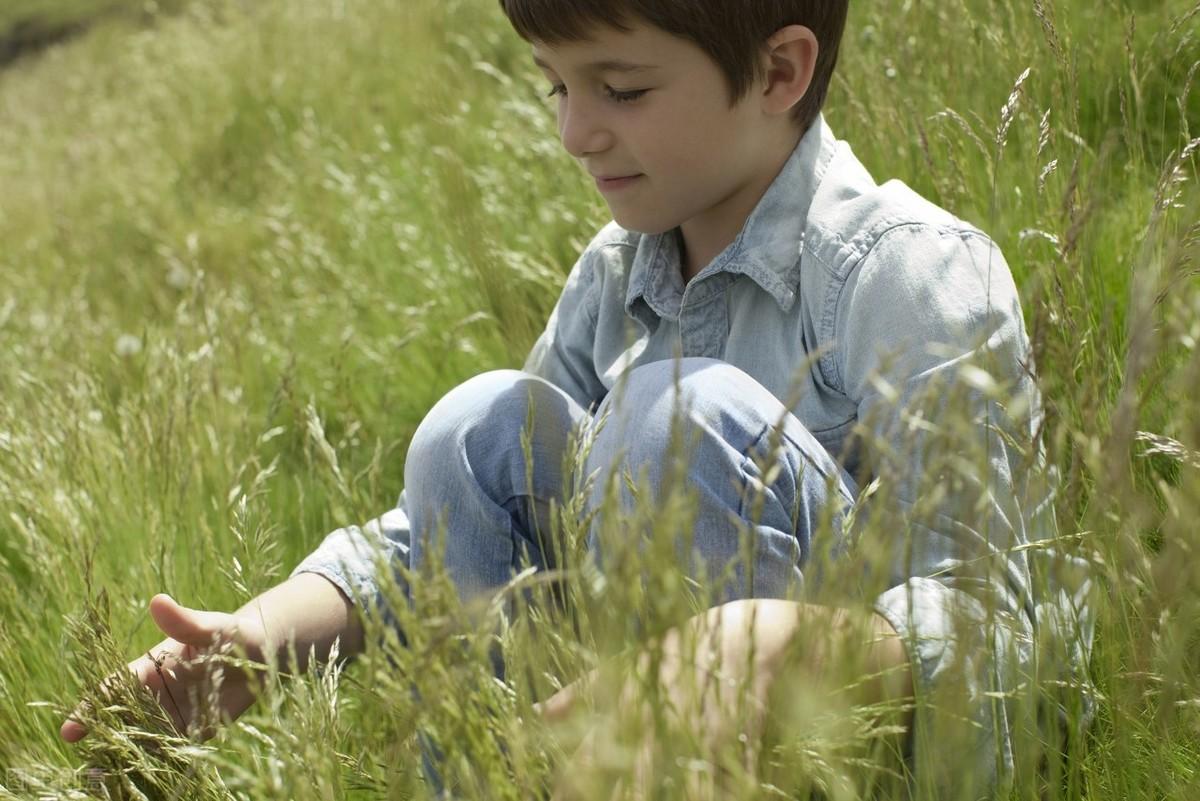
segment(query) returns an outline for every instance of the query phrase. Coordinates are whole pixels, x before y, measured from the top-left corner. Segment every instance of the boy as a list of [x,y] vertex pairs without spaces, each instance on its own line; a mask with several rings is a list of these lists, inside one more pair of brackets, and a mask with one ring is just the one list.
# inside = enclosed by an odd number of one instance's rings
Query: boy
[[[608,435],[602,428],[587,469],[648,468],[652,487],[661,485],[666,425],[678,391],[695,405],[688,417],[701,439],[688,476],[700,490],[693,551],[708,576],[729,567],[753,536],[753,565],[739,565],[716,592],[730,610],[746,613],[746,598],[783,598],[819,580],[818,556],[836,557],[853,548],[846,513],[874,477],[885,478],[869,519],[892,527],[888,539],[869,543],[882,553],[881,591],[869,600],[872,611],[752,601],[773,626],[740,631],[731,647],[778,648],[796,626],[787,609],[837,625],[849,614],[868,615],[875,638],[866,661],[885,676],[871,684],[877,700],[916,698],[918,712],[906,721],[923,784],[973,796],[1007,782],[1016,766],[1011,737],[1028,724],[1016,693],[1033,671],[1035,638],[1063,638],[1048,627],[1072,612],[1034,580],[1027,545],[1052,533],[1051,509],[1033,476],[1040,410],[1017,293],[1004,259],[988,236],[893,181],[879,187],[821,115],[845,25],[848,0],[500,0],[557,97],[561,143],[595,181],[614,217],[583,252],[523,370],[486,373],[453,390],[430,411],[409,448],[400,503],[372,524],[336,531],[282,583],[232,615],[183,609],[164,595],[151,600],[151,614],[168,637],[157,650],[187,661],[217,635],[261,656],[287,632],[322,655],[337,636],[344,655],[363,649],[362,627],[353,608],[379,602],[372,561],[380,554],[418,568],[427,558],[438,510],[446,514],[446,566],[464,599],[494,590],[527,562],[552,568],[555,554],[534,533],[548,531],[547,502],[569,490],[554,475],[570,430],[613,412]],[[938,392],[977,423],[967,437],[939,431],[917,403]],[[536,409],[533,484],[526,484],[519,434],[531,401]],[[751,459],[782,428],[774,477],[755,475]],[[225,713],[234,718],[253,701],[246,682],[225,684]],[[737,483],[766,485],[767,507],[752,521]],[[930,712],[938,699],[954,699],[967,718],[958,729]],[[147,659],[130,666],[152,688],[162,679]],[[596,533],[588,543],[599,558],[619,548]],[[815,541],[823,516],[831,517],[835,541]],[[84,729],[68,720],[62,736],[78,740]],[[930,753],[952,754],[940,772]],[[194,712],[172,710],[181,727]]]

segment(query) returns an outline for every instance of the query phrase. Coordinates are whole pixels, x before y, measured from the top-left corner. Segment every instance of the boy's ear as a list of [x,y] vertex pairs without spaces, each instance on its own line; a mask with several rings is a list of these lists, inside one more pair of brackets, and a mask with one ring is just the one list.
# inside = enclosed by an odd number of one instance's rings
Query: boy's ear
[[769,114],[785,114],[805,96],[813,78],[819,47],[816,36],[809,28],[799,25],[789,25],[779,30],[768,39],[764,55],[765,81],[762,91],[763,110]]

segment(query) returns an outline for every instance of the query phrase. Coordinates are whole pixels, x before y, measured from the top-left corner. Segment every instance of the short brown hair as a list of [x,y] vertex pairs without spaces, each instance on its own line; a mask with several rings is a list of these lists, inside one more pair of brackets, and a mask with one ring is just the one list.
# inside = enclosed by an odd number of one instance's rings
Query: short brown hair
[[550,44],[587,39],[589,30],[599,25],[626,32],[632,30],[630,20],[643,20],[666,32],[693,42],[712,58],[726,77],[732,106],[746,95],[754,81],[763,77],[759,58],[769,37],[786,25],[799,24],[812,30],[818,41],[819,51],[812,82],[807,93],[793,110],[793,119],[806,132],[824,105],[844,31],[849,0],[649,0],[500,0],[501,7],[518,34],[527,41]]

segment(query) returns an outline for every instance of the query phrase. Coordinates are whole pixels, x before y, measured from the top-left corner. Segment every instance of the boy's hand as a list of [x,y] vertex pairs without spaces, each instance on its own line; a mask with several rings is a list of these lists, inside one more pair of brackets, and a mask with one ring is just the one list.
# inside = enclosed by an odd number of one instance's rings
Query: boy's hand
[[[150,600],[149,610],[152,618],[167,638],[127,665],[136,680],[152,690],[178,730],[184,734],[201,719],[208,721],[199,731],[201,739],[208,739],[216,733],[211,724],[216,713],[221,721],[237,719],[254,701],[257,678],[243,670],[226,665],[216,708],[200,717],[193,698],[206,699],[209,695],[212,666],[205,664],[214,653],[227,653],[234,656],[239,645],[250,659],[262,663],[267,640],[262,624],[251,617],[219,612],[189,609],[178,604],[169,595],[159,593]],[[68,742],[75,742],[86,736],[87,730],[79,721],[84,716],[82,703],[60,727],[60,736]]]

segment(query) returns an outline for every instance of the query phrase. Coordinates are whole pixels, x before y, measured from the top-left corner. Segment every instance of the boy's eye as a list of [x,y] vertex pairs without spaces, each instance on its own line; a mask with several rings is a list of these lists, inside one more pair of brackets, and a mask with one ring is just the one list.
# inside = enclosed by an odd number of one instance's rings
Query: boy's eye
[[[609,98],[620,103],[633,102],[646,94],[650,90],[639,90],[619,91],[607,86],[606,85],[605,91]],[[567,96],[567,91],[564,84],[553,84],[551,90],[546,97],[553,97],[557,95]]]
[[640,90],[618,91],[606,86],[606,92],[610,98],[617,102],[631,102],[637,100],[647,93],[648,90]]

